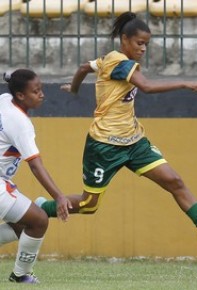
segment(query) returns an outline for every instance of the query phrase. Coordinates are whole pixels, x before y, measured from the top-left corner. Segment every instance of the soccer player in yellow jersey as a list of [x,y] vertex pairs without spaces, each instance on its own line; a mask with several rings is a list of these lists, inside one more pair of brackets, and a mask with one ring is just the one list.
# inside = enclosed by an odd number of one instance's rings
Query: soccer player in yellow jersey
[[[119,51],[113,51],[102,57],[81,66],[76,73],[71,84],[65,85],[61,88],[72,93],[77,93],[79,87],[86,75],[90,72],[97,71],[96,92],[96,98],[97,106],[94,115],[94,119],[90,127],[85,146],[83,160],[83,170],[84,190],[82,195],[70,195],[69,197],[73,207],[70,211],[72,213],[93,213],[97,210],[101,198],[113,176],[124,166],[135,173],[146,177],[153,181],[172,194],[180,208],[191,218],[195,225],[197,225],[197,199],[186,186],[180,176],[174,171],[163,157],[160,151],[153,145],[149,141],[144,135],[144,129],[138,120],[135,115],[134,106],[135,96],[138,88],[147,93],[155,93],[184,88],[191,89],[197,92],[197,82],[185,81],[184,80],[167,82],[147,79],[140,70],[139,61],[145,52],[151,36],[150,30],[146,23],[136,17],[136,15],[130,12],[125,12],[117,18],[114,24],[112,32],[112,38],[120,37],[120,47]],[[56,205],[54,201],[47,201],[40,197],[36,202],[47,212],[48,216],[56,216]]]

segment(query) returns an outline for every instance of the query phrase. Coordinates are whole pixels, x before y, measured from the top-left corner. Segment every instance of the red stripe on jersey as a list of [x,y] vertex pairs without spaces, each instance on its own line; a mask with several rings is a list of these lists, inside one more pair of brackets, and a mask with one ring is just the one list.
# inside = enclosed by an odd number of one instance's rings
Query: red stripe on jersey
[[14,184],[12,184],[7,181],[5,181],[6,183],[6,190],[12,197],[16,198],[16,194],[15,196],[12,192],[18,187]]
[[8,151],[4,152],[3,156],[7,157],[11,156],[16,157],[20,157],[21,155],[19,151],[13,146],[11,146],[6,150]]
[[26,159],[25,160],[25,161],[29,161],[34,159],[40,156],[39,152],[38,154],[36,154]]

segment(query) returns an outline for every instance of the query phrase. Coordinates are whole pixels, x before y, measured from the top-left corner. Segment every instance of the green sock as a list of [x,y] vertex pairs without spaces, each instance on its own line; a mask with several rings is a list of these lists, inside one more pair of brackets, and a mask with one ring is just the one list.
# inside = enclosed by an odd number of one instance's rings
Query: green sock
[[56,201],[52,200],[51,201],[47,201],[42,204],[41,207],[46,213],[47,213],[48,217],[57,217],[56,206]]
[[192,206],[186,213],[191,219],[196,226],[197,226],[197,203],[196,203],[193,205]]

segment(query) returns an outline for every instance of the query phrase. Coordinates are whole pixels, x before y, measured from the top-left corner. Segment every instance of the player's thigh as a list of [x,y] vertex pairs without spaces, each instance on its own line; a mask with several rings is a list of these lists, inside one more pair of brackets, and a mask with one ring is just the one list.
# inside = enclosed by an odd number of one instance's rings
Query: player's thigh
[[40,229],[41,231],[46,229],[48,225],[48,219],[47,215],[44,210],[37,206],[35,203],[31,202],[31,205],[22,217],[18,222],[20,224],[34,228]]
[[0,177],[0,219],[3,219],[8,211],[9,211],[16,201],[16,196],[13,192],[16,188],[16,186],[12,188],[12,184],[11,184],[4,180]]
[[95,207],[93,206],[97,205],[99,198],[99,197],[101,193],[97,193],[97,194],[90,192],[84,191],[81,197],[80,206],[81,207],[85,206],[85,205],[89,207]]
[[183,182],[181,178],[177,172],[167,163],[160,165],[145,173],[144,176],[155,182],[161,186],[165,189],[169,191],[171,191],[174,189],[179,188],[184,186]]
[[30,207],[32,202],[31,201],[31,200],[17,190],[16,190],[11,194],[15,196],[15,201],[11,208],[8,211],[4,217],[3,220],[7,222],[16,223],[23,217]]
[[13,191],[12,195],[16,197],[15,200],[14,204],[12,206],[6,214],[3,219],[6,222],[15,224],[17,223],[21,225],[22,226],[30,226],[47,227],[48,221],[48,219],[46,213],[40,208],[34,204],[31,200],[16,189],[16,190]]
[[79,213],[88,214],[94,214],[98,209],[101,202],[103,196],[105,192],[100,189],[100,192],[95,193],[89,192],[84,191],[82,195],[82,198],[79,204]]
[[18,190],[14,184],[8,181],[6,181],[0,178],[0,218],[7,222],[15,223],[19,221],[23,215],[24,215],[30,206],[31,204],[31,200],[18,191]]

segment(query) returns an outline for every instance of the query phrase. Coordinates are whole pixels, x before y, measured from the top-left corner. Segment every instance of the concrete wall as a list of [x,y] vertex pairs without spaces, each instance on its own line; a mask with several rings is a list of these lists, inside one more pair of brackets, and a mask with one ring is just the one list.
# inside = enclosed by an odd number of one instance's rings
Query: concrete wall
[[[123,168],[114,178],[110,184],[99,210],[94,216],[71,215],[69,222],[65,224],[55,219],[51,219],[48,231],[41,251],[42,255],[55,254],[66,257],[88,255],[127,257],[134,256],[160,256],[164,257],[179,256],[197,256],[196,237],[196,228],[185,214],[180,210],[171,196],[152,182],[142,177],[138,177]],[[82,153],[86,134],[92,118],[32,118],[37,132],[37,141],[45,165],[59,186],[66,193],[80,193],[82,189]],[[196,133],[197,119],[191,119],[147,118],[140,121],[145,125],[147,135],[152,142],[159,147],[168,161],[180,174],[197,197],[196,172],[197,156],[196,152],[197,144],[197,137]],[[15,180],[20,190],[34,200],[38,195],[48,196],[32,175],[25,162],[20,169]],[[17,243],[0,248],[0,254],[15,254]]]
[[[113,21],[113,17],[99,18],[91,17],[83,13],[74,13],[70,16],[62,19],[44,19],[23,17],[19,12],[14,12],[10,17],[8,13],[0,18],[0,25],[1,29],[0,34],[0,72],[5,70],[10,66],[15,68],[18,67],[30,66],[38,72],[42,74],[62,74],[69,76],[73,74],[79,64],[95,58],[95,55],[101,56],[112,49],[112,43],[109,37],[111,30]],[[152,34],[152,39],[149,45],[148,58],[144,58],[142,64],[149,67],[149,72],[155,75],[159,74],[168,75],[177,75],[182,74],[192,76],[196,76],[197,68],[197,57],[196,53],[197,41],[195,37],[197,33],[197,17],[187,17],[182,20],[178,17],[168,18],[156,17],[148,15],[148,21]],[[144,13],[138,14],[143,20],[147,20],[147,15]],[[119,41],[115,41],[116,48]],[[97,36],[95,34],[96,30]]]
[[[64,77],[58,80],[49,80],[43,79],[43,89],[45,96],[45,100],[40,108],[29,113],[33,117],[92,117],[96,105],[95,96],[95,87],[93,81],[93,79],[84,81],[77,96],[66,93],[60,90],[60,85],[66,81]],[[193,118],[197,117],[197,109],[194,105],[196,101],[196,93],[190,90],[182,90],[184,89],[171,92],[152,94],[145,94],[139,90],[135,99],[135,108],[137,117],[156,118],[166,118],[164,117],[173,118],[179,117],[186,118]],[[0,94],[7,91],[7,83],[0,83]],[[172,80],[172,76],[171,78],[163,78],[165,81]]]

